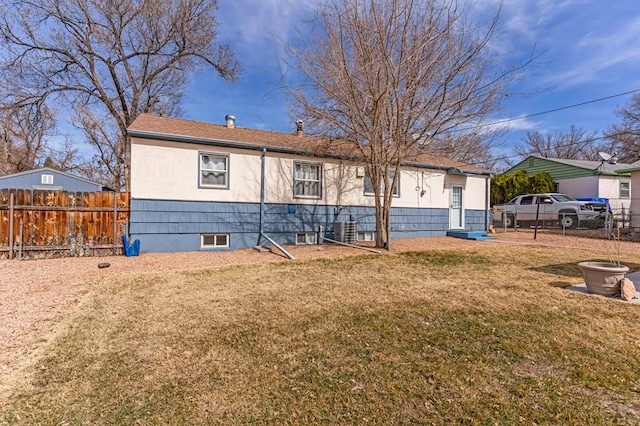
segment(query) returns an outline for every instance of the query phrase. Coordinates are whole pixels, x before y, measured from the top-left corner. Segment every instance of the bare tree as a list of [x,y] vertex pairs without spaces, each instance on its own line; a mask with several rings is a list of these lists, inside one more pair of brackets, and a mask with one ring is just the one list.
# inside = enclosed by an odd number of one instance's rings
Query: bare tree
[[556,158],[578,160],[599,160],[598,151],[610,150],[610,144],[601,141],[601,138],[597,136],[598,132],[587,133],[582,129],[571,125],[567,132],[558,131],[551,133],[542,133],[538,131],[528,131],[522,141],[522,143],[515,146],[513,150],[523,158],[533,155],[548,158]]
[[[38,105],[23,107],[18,107],[11,105],[0,105],[0,175],[17,173],[46,165],[61,170],[67,170],[74,167],[77,163],[77,151],[71,147],[56,133],[55,116],[43,105]],[[53,138],[62,139],[62,144],[51,143]]]
[[612,125],[605,133],[613,145],[620,162],[632,163],[640,160],[640,93],[635,93],[625,106],[619,107],[616,111],[617,116],[621,119],[621,123]]
[[493,146],[497,136],[492,135],[492,131],[488,130],[484,132],[458,133],[452,133],[431,137],[425,145],[424,150],[429,153],[438,156],[443,157],[464,163],[471,164],[488,169],[493,169],[497,161],[492,151]]
[[188,73],[199,66],[211,67],[225,79],[234,80],[240,70],[228,45],[215,43],[217,24],[215,17],[216,2],[211,0],[165,0],[156,2],[143,0],[46,0],[10,1],[0,4],[0,38],[4,43],[2,66],[3,77],[10,76],[19,88],[13,99],[18,105],[34,105],[54,102],[69,106],[70,114],[96,151],[96,157],[111,177],[111,185],[129,190],[129,158],[130,144],[126,129],[141,112],[178,113]]
[[453,140],[455,133],[464,135],[472,129],[479,129],[489,114],[495,112],[507,84],[519,74],[520,67],[503,68],[487,46],[496,31],[498,13],[483,29],[469,22],[455,0],[440,1],[434,0],[329,0],[317,10],[316,30],[307,46],[291,50],[296,60],[295,66],[306,78],[304,84],[291,91],[297,111],[306,121],[312,130],[335,136],[350,146],[364,164],[375,193],[376,231],[376,246],[390,248],[390,209],[401,164],[414,159],[429,145],[429,140],[442,133]]
[[44,137],[53,125],[48,114],[40,114],[29,108],[1,108],[0,136],[2,144],[0,160],[0,174],[10,174],[33,169],[45,149]]

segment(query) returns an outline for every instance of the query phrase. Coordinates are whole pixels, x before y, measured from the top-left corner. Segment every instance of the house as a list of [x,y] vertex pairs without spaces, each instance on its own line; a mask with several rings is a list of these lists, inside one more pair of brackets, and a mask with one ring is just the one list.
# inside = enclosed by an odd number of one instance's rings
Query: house
[[631,187],[628,213],[630,221],[630,227],[636,229],[636,232],[640,227],[640,163],[635,163],[629,167],[619,170],[620,173],[626,173],[630,174]]
[[[131,138],[131,198],[130,237],[141,241],[141,250],[162,252],[219,249],[236,249],[255,246],[263,233],[280,244],[316,244],[320,233],[328,237],[343,238],[345,230],[358,240],[374,240],[376,230],[373,189],[361,163],[344,141],[325,139],[305,135],[300,121],[296,133],[284,133],[237,127],[233,116],[226,116],[226,124],[213,124],[182,119],[142,114],[127,129]],[[448,229],[486,230],[489,222],[488,195],[490,172],[446,159],[422,154],[418,160],[403,165],[392,205],[391,218],[392,238],[435,236],[445,235]]]
[[113,190],[99,183],[61,171],[46,167],[36,169],[8,175],[0,176],[0,189],[24,189],[47,190],[60,190],[76,192],[87,192],[110,191]]
[[623,170],[634,166],[630,164],[619,163],[610,160],[594,161],[547,158],[536,156],[530,156],[506,171],[505,174],[511,174],[523,170],[528,174],[533,174],[539,172],[548,172],[556,184],[556,192],[560,192],[574,198],[583,197],[592,197],[607,198],[614,209],[629,208],[631,196],[631,174]]

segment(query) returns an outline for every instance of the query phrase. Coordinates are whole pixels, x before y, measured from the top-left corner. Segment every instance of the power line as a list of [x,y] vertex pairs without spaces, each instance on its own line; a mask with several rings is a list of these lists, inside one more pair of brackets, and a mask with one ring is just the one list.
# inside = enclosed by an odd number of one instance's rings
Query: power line
[[[609,134],[584,140],[575,141],[565,144],[561,144],[554,147],[558,148],[569,147],[575,145],[588,143],[613,137],[626,135],[635,133],[624,131],[622,132]],[[513,158],[520,157],[525,157],[528,155],[534,155],[536,151],[534,150],[527,153],[519,154],[505,155],[493,158],[494,161],[502,161]],[[481,162],[479,163],[470,163],[473,165],[477,165],[483,163]]]
[[577,107],[598,102],[618,97],[640,92],[640,89],[630,91],[626,92],[608,96],[583,102],[567,106],[557,108],[545,111],[522,116],[520,117],[505,120],[491,123],[492,125],[499,124],[505,122],[523,119],[546,114],[559,111]]
[[466,131],[488,126],[492,126],[533,117],[551,113],[595,103],[610,99],[640,92],[640,89],[636,89],[630,91],[591,100],[566,106],[556,108],[544,111],[521,116],[492,122],[461,129],[455,129],[445,130],[438,133],[449,133]]

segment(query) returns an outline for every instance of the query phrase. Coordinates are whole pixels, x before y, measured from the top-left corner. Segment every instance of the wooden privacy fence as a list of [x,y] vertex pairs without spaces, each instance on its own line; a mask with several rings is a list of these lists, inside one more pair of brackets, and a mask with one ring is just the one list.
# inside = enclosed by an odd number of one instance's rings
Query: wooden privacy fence
[[17,258],[43,258],[54,257],[115,255],[123,253],[121,235],[126,234],[126,227],[129,217],[129,193],[103,192],[80,192],[20,189],[0,189],[0,258],[6,259]]

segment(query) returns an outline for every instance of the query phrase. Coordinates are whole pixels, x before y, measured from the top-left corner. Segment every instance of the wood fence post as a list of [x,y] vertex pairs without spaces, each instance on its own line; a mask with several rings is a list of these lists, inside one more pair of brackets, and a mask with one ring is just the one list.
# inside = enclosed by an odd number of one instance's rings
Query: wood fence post
[[117,232],[117,218],[118,216],[117,211],[118,193],[114,191],[114,200],[113,221],[113,255],[116,255],[117,247],[117,240],[116,236]]
[[8,255],[9,259],[13,259],[13,246],[14,240],[13,236],[14,222],[14,212],[15,194],[11,192],[10,196],[9,207],[9,253]]

